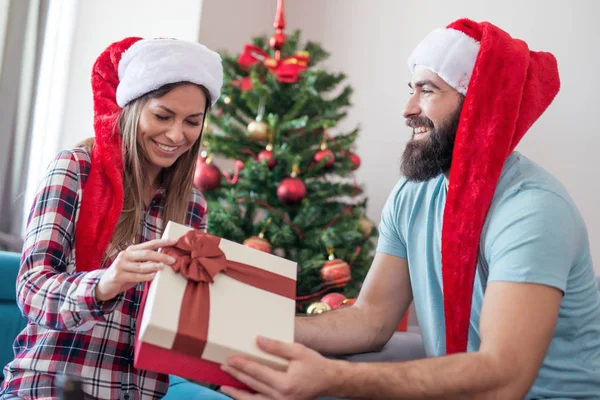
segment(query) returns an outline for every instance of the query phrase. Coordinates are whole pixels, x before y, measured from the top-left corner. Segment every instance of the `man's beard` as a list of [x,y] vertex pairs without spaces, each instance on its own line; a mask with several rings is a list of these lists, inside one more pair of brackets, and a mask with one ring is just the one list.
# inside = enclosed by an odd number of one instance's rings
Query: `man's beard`
[[407,125],[412,127],[425,126],[429,128],[429,137],[419,140],[411,140],[407,144],[402,157],[401,168],[401,172],[408,180],[420,182],[428,180],[450,170],[452,160],[454,143],[462,109],[462,101],[457,109],[450,117],[447,121],[435,128],[432,121],[428,118],[422,117],[410,118],[406,120]]

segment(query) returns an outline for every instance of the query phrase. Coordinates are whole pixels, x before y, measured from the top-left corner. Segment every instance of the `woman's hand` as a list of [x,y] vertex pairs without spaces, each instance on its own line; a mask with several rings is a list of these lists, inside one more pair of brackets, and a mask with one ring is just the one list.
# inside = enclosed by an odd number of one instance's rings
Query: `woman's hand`
[[112,299],[120,293],[128,290],[140,282],[144,282],[152,280],[158,271],[175,262],[174,258],[165,254],[159,253],[156,249],[174,245],[177,240],[173,239],[158,239],[130,246],[125,250],[119,253],[114,261],[108,269],[103,274],[95,290],[95,296],[98,301],[107,301]]

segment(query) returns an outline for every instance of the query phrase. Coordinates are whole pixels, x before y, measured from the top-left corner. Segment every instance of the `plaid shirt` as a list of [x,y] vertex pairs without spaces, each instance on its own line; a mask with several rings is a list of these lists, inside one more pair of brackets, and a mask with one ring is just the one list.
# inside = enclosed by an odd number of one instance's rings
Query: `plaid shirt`
[[[82,380],[84,391],[93,398],[126,400],[160,398],[168,390],[168,375],[133,368],[133,358],[136,321],[143,289],[142,283],[111,300],[100,304],[95,299],[95,288],[105,270],[101,269],[89,272],[77,272],[75,264],[74,233],[80,206],[82,188],[86,181],[91,164],[89,153],[85,149],[77,148],[60,153],[51,164],[34,202],[29,218],[21,265],[17,281],[17,302],[28,322],[26,328],[19,334],[14,343],[15,359],[4,368],[5,379],[0,394],[13,394],[25,399],[55,399],[58,395],[54,382],[56,376],[62,374],[74,375]],[[161,213],[165,200],[164,189],[160,189],[154,196],[149,207],[143,211],[138,238],[140,242],[160,238],[163,227]],[[205,200],[195,188],[190,199],[186,224],[197,229],[205,229],[207,215]],[[107,264],[114,260],[116,253]]]

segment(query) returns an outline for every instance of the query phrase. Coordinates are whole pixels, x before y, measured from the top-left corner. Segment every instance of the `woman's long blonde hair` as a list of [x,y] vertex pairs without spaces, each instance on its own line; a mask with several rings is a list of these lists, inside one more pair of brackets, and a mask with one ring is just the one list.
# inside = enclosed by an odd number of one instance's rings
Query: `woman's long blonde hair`
[[[105,259],[124,249],[131,244],[137,243],[141,220],[144,188],[149,187],[148,177],[144,172],[147,162],[147,157],[137,141],[137,128],[142,109],[151,98],[160,98],[184,82],[166,85],[131,102],[123,108],[117,123],[122,139],[122,146],[124,170],[123,178],[124,196],[124,205],[110,244],[105,255]],[[199,153],[203,131],[189,151],[180,156],[171,167],[163,169],[159,177],[164,188],[166,200],[164,206],[161,210],[161,217],[164,222],[173,221],[181,224],[185,223],[192,191],[195,163]],[[206,97],[206,107],[203,119],[206,119],[210,109],[211,99],[208,91],[204,86],[200,86]],[[90,150],[94,140],[87,140],[82,144]]]

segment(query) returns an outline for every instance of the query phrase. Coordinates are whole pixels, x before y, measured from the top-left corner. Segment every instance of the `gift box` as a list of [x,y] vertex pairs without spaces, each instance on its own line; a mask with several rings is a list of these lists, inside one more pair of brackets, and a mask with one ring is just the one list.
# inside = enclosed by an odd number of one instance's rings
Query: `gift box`
[[163,238],[179,239],[175,246],[160,250],[178,259],[173,267],[160,270],[150,284],[146,284],[138,317],[134,361],[135,367],[213,384],[247,388],[246,386],[221,370],[220,366],[230,355],[243,355],[279,369],[285,369],[288,361],[264,352],[256,346],[256,337],[260,335],[289,343],[293,342],[297,267],[295,262],[250,248],[170,221],[163,232]]

